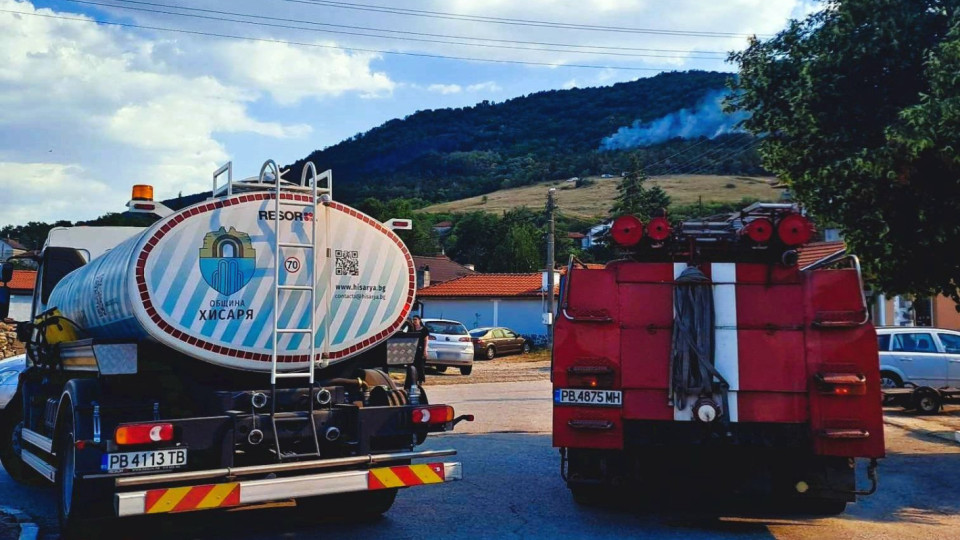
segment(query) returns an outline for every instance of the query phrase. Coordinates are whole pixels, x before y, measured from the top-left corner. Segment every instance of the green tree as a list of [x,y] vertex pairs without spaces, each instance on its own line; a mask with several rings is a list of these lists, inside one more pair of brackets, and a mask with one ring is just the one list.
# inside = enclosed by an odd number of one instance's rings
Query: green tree
[[788,184],[795,196],[821,218],[841,225],[851,250],[859,255],[881,289],[890,293],[947,294],[960,304],[957,289],[960,271],[960,173],[960,81],[956,75],[960,70],[960,0],[832,0],[819,12],[802,21],[793,21],[787,29],[768,41],[753,40],[747,49],[730,57],[739,64],[740,77],[732,86],[737,91],[729,106],[753,112],[744,125],[752,133],[765,134],[760,149],[763,164]]
[[669,206],[671,202],[670,198],[660,186],[646,187],[647,175],[635,157],[633,163],[633,170],[620,180],[617,189],[618,193],[611,211],[614,216],[632,214],[645,221],[658,215]]
[[504,234],[493,250],[493,257],[490,262],[488,271],[497,272],[530,272],[535,271],[543,266],[539,248],[542,232],[529,223],[509,224]]

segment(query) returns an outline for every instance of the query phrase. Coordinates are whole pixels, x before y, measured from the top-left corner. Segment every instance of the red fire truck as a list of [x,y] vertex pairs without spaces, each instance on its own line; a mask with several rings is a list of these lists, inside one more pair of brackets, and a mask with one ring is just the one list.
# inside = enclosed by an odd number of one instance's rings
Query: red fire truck
[[[858,260],[853,255],[800,269],[797,249],[810,240],[814,229],[796,205],[757,203],[726,219],[672,224],[662,216],[645,224],[633,216],[621,216],[612,224],[611,237],[626,255],[600,269],[589,269],[572,259],[561,286],[552,369],[554,394],[553,442],[560,450],[563,476],[577,501],[593,501],[628,485],[658,490],[682,485],[717,494],[717,485],[734,493],[766,493],[807,512],[837,514],[859,495],[874,493],[877,484],[876,465],[884,450],[877,342],[869,319]],[[857,490],[855,458],[867,458],[870,489]]]

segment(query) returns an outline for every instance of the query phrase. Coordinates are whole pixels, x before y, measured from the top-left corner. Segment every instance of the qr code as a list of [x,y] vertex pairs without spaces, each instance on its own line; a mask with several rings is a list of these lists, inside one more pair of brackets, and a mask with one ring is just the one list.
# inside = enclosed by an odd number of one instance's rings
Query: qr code
[[336,274],[339,276],[344,275],[359,276],[359,268],[358,251],[335,250]]

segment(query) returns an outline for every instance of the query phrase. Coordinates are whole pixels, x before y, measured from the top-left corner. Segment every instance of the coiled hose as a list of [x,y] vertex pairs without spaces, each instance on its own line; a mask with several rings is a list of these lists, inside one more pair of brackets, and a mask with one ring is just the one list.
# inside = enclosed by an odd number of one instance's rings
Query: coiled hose
[[718,393],[721,398],[721,418],[726,425],[728,421],[727,392],[730,386],[714,366],[715,318],[712,283],[697,267],[687,267],[677,279],[674,291],[674,307],[675,311],[672,341],[670,374],[671,378],[670,384],[672,405],[678,410],[684,410],[688,403],[688,397],[712,397]]

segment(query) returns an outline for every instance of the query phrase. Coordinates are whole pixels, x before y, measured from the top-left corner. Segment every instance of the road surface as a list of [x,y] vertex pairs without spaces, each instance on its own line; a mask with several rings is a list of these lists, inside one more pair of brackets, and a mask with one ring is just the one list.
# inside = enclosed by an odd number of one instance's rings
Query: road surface
[[[611,511],[576,506],[560,479],[558,453],[551,447],[549,382],[543,381],[507,383],[469,384],[429,388],[430,401],[455,404],[458,413],[474,413],[478,419],[473,425],[459,425],[456,434],[433,437],[426,446],[432,448],[457,447],[466,480],[440,486],[414,488],[401,492],[392,510],[383,519],[370,523],[320,522],[291,506],[217,513],[204,512],[151,519],[129,520],[100,538],[228,539],[233,540],[335,538],[339,540],[377,538],[393,539],[454,538],[620,538],[630,536],[662,539],[751,538],[761,539],[960,538],[960,445],[930,434],[930,425],[911,425],[915,418],[892,411],[900,427],[888,424],[886,433],[889,457],[881,462],[880,492],[852,506],[842,517],[822,519],[805,517],[751,514],[751,508],[727,510],[722,515],[698,514],[676,507]],[[18,486],[0,472],[0,506],[18,507],[35,517],[41,528],[41,538],[57,538],[52,490]],[[941,423],[945,429],[960,422],[960,409],[955,407],[946,415],[915,420]]]

